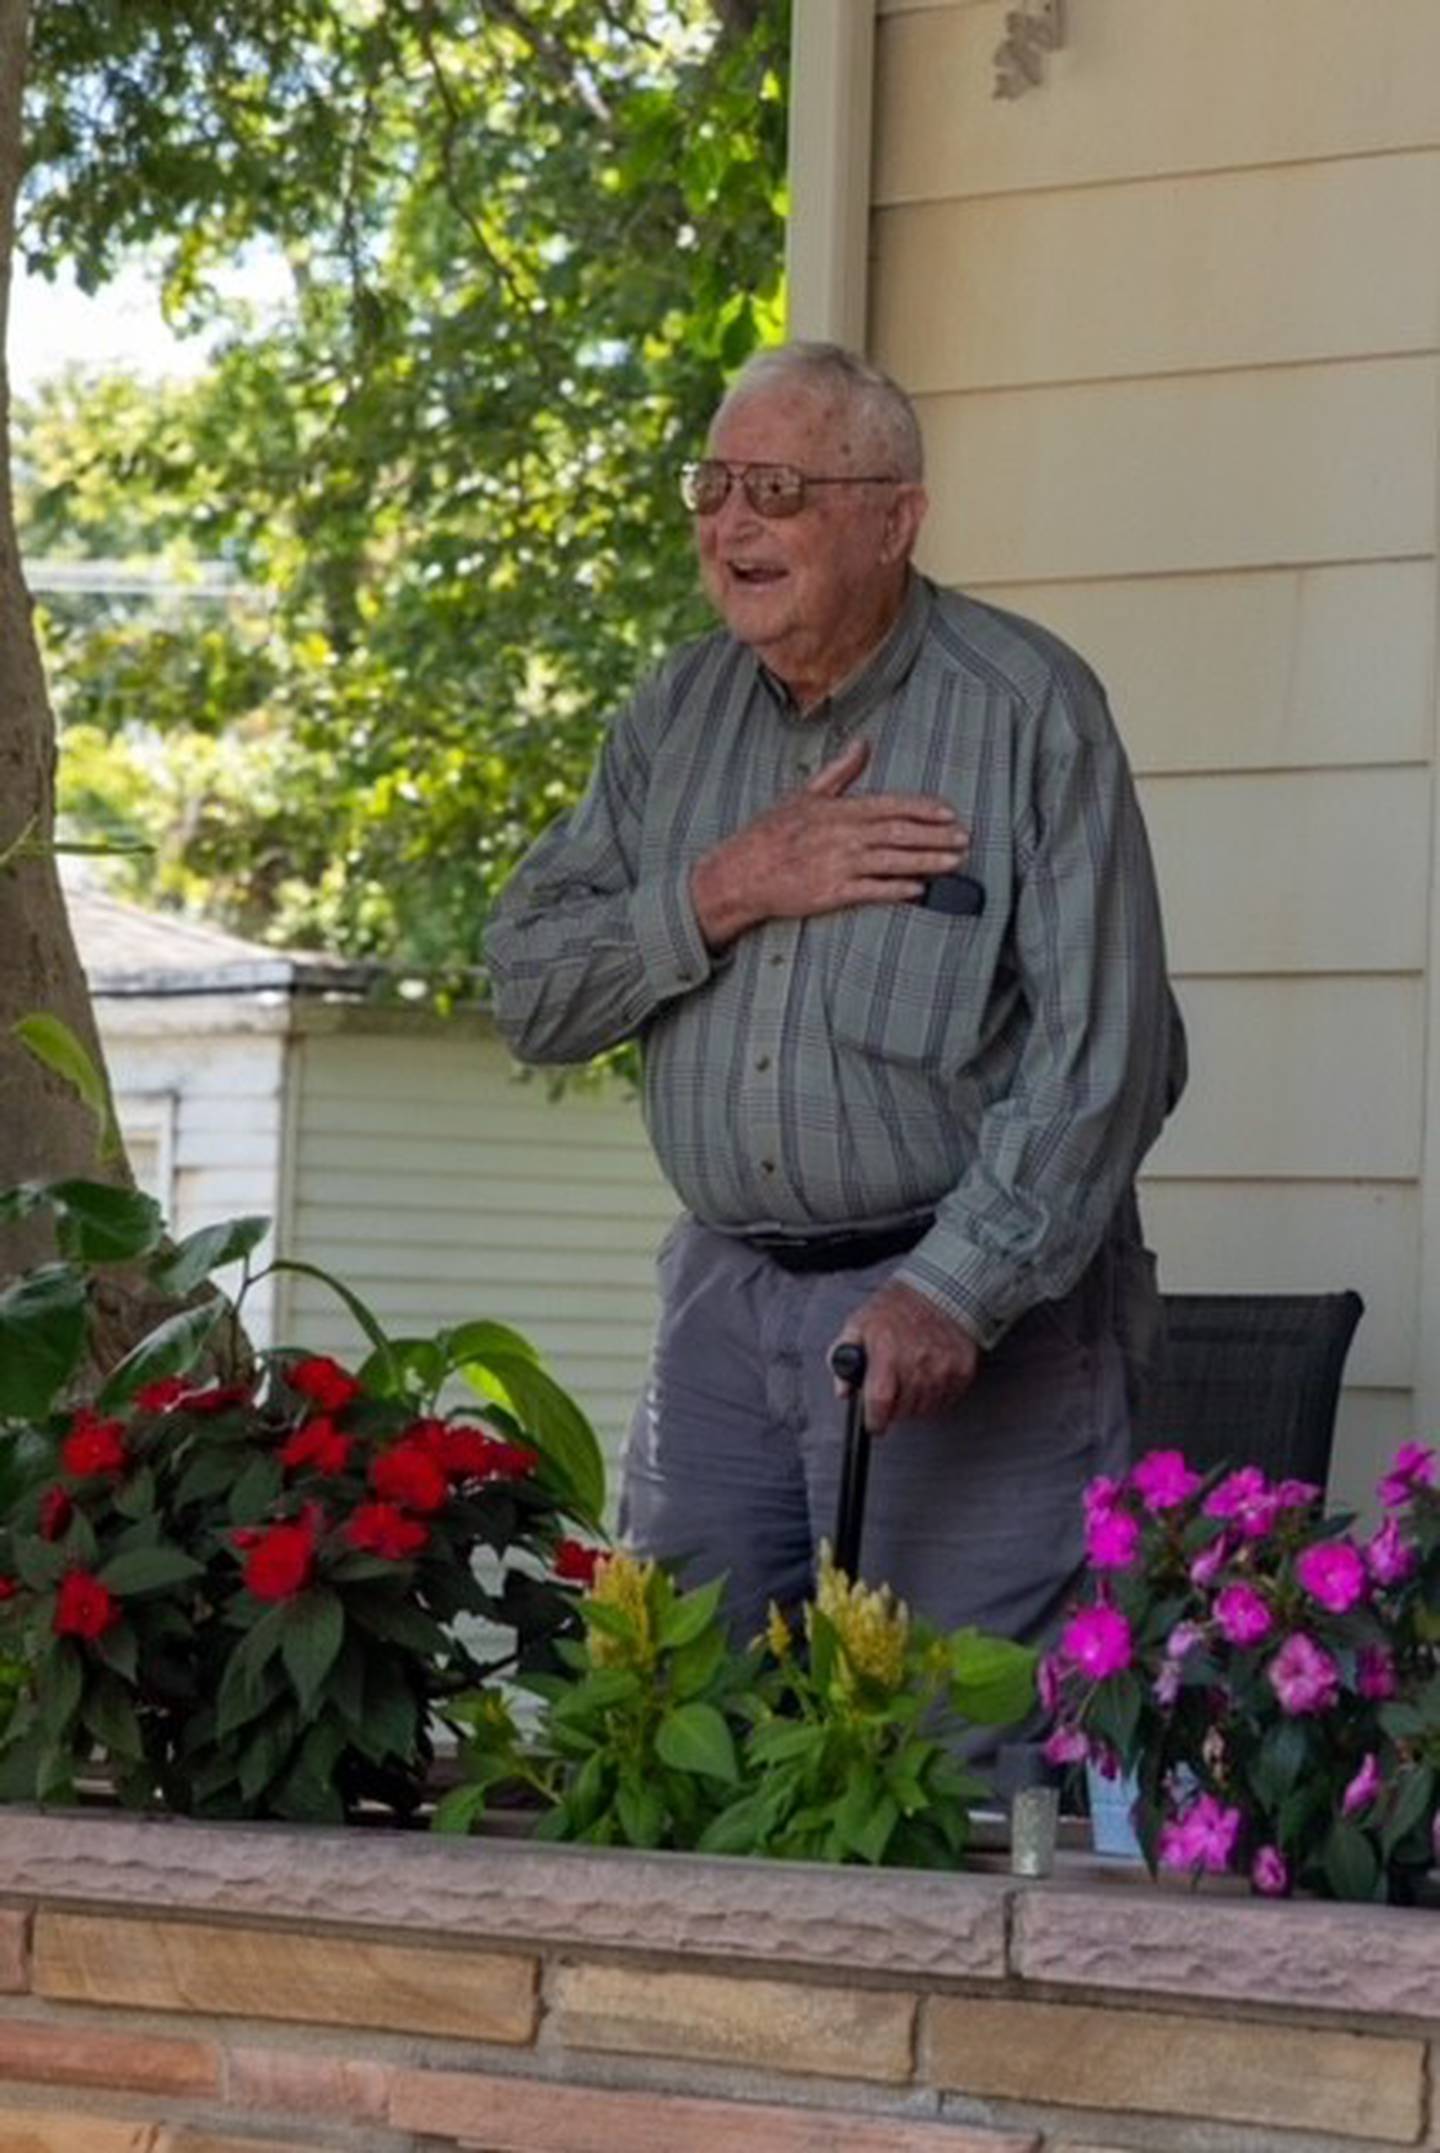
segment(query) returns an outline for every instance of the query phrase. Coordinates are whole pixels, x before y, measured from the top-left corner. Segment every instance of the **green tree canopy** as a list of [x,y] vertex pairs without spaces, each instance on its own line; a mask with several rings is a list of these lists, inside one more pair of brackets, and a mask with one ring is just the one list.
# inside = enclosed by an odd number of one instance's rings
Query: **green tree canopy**
[[[158,843],[142,875],[159,894],[208,902],[242,930],[448,970],[475,962],[487,894],[534,832],[576,792],[606,712],[656,654],[704,621],[674,479],[734,366],[780,326],[786,0],[673,0],[41,0],[36,12],[22,245],[32,265],[70,264],[95,286],[137,245],[155,250],[179,327],[227,326],[208,372],[159,393],[88,376],[54,384],[21,415],[21,538],[27,552],[220,558],[236,572],[239,596],[159,612],[48,601],[45,633],[65,742],[61,793],[72,821]],[[216,291],[221,269],[257,243],[283,254],[292,295],[278,318],[250,320]]]

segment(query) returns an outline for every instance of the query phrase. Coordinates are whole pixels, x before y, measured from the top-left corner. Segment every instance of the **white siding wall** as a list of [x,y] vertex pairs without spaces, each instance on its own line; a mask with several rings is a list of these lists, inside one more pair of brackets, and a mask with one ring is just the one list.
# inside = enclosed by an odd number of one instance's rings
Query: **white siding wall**
[[[95,1007],[122,1131],[132,1125],[142,1134],[162,1118],[171,1126],[169,1188],[157,1190],[177,1238],[210,1224],[247,1213],[276,1219],[279,1207],[285,1041],[280,1030],[188,1029],[185,1002],[109,1002],[100,998]],[[246,1302],[246,1326],[253,1343],[261,1348],[272,1342],[274,1310],[273,1282],[265,1279]],[[255,1257],[257,1268],[274,1249],[269,1239]],[[190,1004],[190,1021],[206,1005]]]
[[[644,1378],[654,1311],[653,1254],[677,1207],[652,1161],[637,1110],[616,1084],[572,1089],[553,1102],[543,1079],[522,1080],[493,1032],[459,1023],[449,1032],[376,1035],[308,1033],[294,1042],[293,1168],[286,1239],[289,1253],[342,1276],[394,1334],[424,1335],[437,1326],[481,1317],[505,1321],[526,1333],[603,1433],[612,1456]],[[317,1282],[293,1280],[288,1287],[288,1335],[318,1348],[353,1353],[360,1337],[344,1309]]]
[[1440,1356],[1419,1316],[1440,1220],[1436,1165],[1432,979],[1437,453],[1440,328],[1440,5],[1413,0],[1073,0],[1066,48],[1046,60],[1044,83],[1011,105],[990,96],[1005,0],[878,0],[870,347],[919,396],[932,465],[928,569],[1048,622],[1086,651],[1106,678],[1145,796],[1194,1061],[1191,1093],[1153,1157],[1145,1197],[1166,1280],[1175,1289],[1357,1286],[1368,1305],[1352,1354],[1333,1487],[1344,1498],[1364,1494],[1378,1454],[1440,1407]]

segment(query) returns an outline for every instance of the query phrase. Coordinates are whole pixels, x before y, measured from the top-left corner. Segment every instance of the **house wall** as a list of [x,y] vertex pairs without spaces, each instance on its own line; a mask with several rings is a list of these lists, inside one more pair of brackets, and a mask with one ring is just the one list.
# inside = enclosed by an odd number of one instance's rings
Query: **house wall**
[[[96,997],[96,1013],[122,1132],[133,1145],[138,1180],[162,1203],[177,1239],[205,1226],[245,1214],[278,1218],[284,1109],[285,1013],[239,997]],[[275,1280],[262,1280],[245,1300],[246,1329],[254,1346],[264,1348],[274,1340]],[[274,1251],[273,1236],[255,1254],[257,1269]],[[232,1290],[239,1279],[220,1275]]]
[[[395,1335],[425,1335],[440,1325],[484,1317],[510,1323],[532,1338],[553,1374],[579,1399],[613,1456],[644,1378],[654,1314],[653,1254],[677,1207],[652,1161],[636,1107],[617,1082],[572,1087],[557,1104],[543,1079],[522,1080],[496,1035],[484,1021],[460,1018],[433,1030],[381,1027],[375,1013],[307,1011],[292,1043],[290,1169],[285,1208],[285,1244],[289,1254],[340,1274]],[[287,1281],[286,1333],[317,1349],[354,1353],[361,1336],[343,1307],[317,1281]]]
[[1440,1370],[1420,1319],[1440,1244],[1433,1137],[1440,1105],[1426,1050],[1437,1007],[1431,984],[1436,582],[1436,363],[1440,340],[1440,8],[1414,0],[1069,0],[1067,45],[1045,61],[1045,81],[1013,103],[991,97],[1005,0],[879,0],[875,43],[869,349],[918,396],[930,457],[932,507],[921,560],[931,573],[1042,619],[1079,645],[1105,677],[1138,774],[1161,875],[1178,989],[1193,1037],[1192,1090],[1149,1162],[1145,1207],[1171,1289],[1359,1289],[1368,1307],[1351,1353],[1332,1488],[1345,1499],[1364,1494],[1381,1453],[1440,1411]]

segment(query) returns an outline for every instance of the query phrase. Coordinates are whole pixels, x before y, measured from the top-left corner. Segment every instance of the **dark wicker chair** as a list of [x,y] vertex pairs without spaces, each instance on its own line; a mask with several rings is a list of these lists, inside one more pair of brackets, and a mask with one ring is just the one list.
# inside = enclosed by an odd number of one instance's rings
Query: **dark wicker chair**
[[1165,1362],[1158,1379],[1152,1382],[1139,1417],[1134,1450],[1178,1446],[1193,1466],[1204,1470],[1224,1462],[1259,1465],[1271,1478],[1295,1477],[1326,1485],[1341,1378],[1349,1344],[1365,1305],[1356,1292],[1323,1294],[1168,1294],[1163,1297],[1168,1335]]

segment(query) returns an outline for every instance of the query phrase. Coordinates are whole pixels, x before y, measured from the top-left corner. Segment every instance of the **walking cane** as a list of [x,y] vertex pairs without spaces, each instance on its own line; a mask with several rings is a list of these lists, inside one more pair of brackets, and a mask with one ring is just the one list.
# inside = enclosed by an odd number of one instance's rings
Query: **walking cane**
[[866,1350],[862,1343],[843,1341],[831,1349],[830,1364],[835,1377],[847,1387],[846,1426],[834,1540],[834,1565],[853,1583],[857,1580],[869,1464],[870,1438],[864,1415],[863,1386],[866,1369]]

